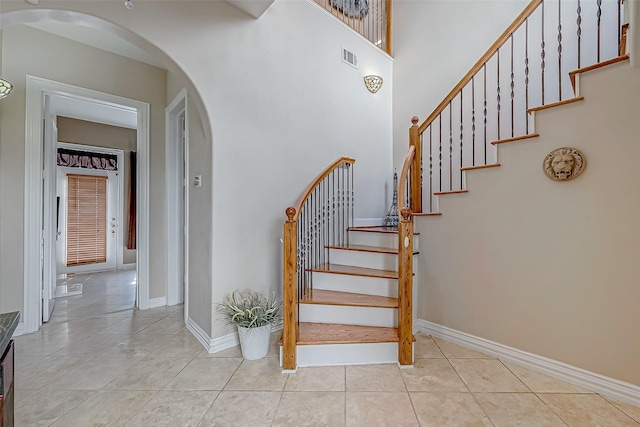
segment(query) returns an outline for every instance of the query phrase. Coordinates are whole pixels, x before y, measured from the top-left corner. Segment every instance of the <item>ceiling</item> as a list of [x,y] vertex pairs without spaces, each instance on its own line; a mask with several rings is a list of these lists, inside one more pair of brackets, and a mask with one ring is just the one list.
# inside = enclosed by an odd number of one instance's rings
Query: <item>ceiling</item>
[[[145,63],[164,69],[167,68],[157,57],[129,42],[125,40],[110,34],[100,29],[71,23],[50,20],[27,25],[35,28],[62,37],[69,39],[103,50]],[[275,0],[226,0],[226,2],[256,18],[259,18]]]
[[34,28],[62,37],[69,39],[103,50],[161,68],[166,70],[166,66],[155,56],[121,38],[114,36],[100,29],[69,23],[50,20],[27,25]]
[[[31,27],[40,30],[109,52],[164,69],[168,68],[157,57],[129,42],[97,28],[72,23],[49,20],[36,23],[26,24]],[[137,115],[135,111],[122,106],[112,105],[58,95],[53,95],[50,100],[50,110],[52,114],[130,128],[137,128]],[[230,4],[256,18],[260,17],[275,0],[225,0]]]

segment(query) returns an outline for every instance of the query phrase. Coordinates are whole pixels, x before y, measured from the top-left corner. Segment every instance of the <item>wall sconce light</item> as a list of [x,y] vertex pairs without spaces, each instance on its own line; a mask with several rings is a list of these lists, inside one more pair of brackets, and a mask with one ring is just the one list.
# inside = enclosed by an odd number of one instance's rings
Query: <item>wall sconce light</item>
[[368,75],[364,77],[364,81],[365,85],[367,88],[371,93],[375,93],[381,88],[383,81],[383,80],[380,76],[374,75]]
[[133,7],[133,2],[130,0],[125,0],[124,5],[127,9],[132,9]]
[[0,79],[0,99],[7,97],[12,90],[13,89],[13,85],[9,82],[1,78]]

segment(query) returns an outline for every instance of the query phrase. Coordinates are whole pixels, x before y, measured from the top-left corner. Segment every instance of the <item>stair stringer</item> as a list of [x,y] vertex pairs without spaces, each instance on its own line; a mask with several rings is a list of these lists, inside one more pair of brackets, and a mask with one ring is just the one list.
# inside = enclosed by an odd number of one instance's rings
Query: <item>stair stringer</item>
[[[498,146],[500,168],[473,171],[467,178],[468,194],[441,196],[440,205],[443,217],[416,217],[416,229],[423,237],[418,269],[422,272],[423,289],[416,302],[421,319],[586,370],[637,388],[640,384],[640,371],[636,370],[640,344],[633,326],[640,321],[637,305],[640,295],[636,283],[638,277],[637,244],[640,239],[637,215],[640,210],[640,197],[637,161],[640,157],[640,73],[621,61],[580,75],[578,92],[584,101],[534,113],[536,139]],[[587,166],[582,175],[568,182],[554,182],[543,173],[543,160],[549,152],[564,146],[579,148],[587,157]]]

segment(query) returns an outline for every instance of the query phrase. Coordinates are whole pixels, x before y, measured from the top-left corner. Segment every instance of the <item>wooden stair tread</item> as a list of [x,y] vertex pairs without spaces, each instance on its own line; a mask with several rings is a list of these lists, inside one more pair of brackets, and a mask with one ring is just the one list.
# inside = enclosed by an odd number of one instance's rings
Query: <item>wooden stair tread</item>
[[[353,227],[348,227],[348,231],[372,232],[378,233],[382,233],[397,234],[398,232],[397,227],[372,226],[351,226]],[[418,235],[420,234],[414,231],[413,235]]]
[[[332,249],[362,252],[378,253],[398,255],[398,248],[384,247],[364,245],[354,245],[352,244],[340,246],[341,245],[333,246],[326,246],[327,248]],[[418,254],[420,252],[414,251],[414,254]]]
[[469,191],[465,189],[463,190],[454,190],[448,191],[434,192],[433,194],[437,196],[440,195],[460,194],[466,193]]
[[424,216],[442,216],[442,213],[440,212],[422,212],[418,213],[412,213],[413,216],[421,217]]
[[298,345],[338,344],[377,343],[398,342],[399,340],[397,328],[364,326],[360,325],[352,325],[316,323],[307,323],[301,322],[299,325],[299,334]]
[[311,269],[312,272],[319,272],[339,274],[358,276],[374,277],[394,279],[398,279],[398,272],[391,270],[384,270],[369,268],[335,264],[321,264],[316,267]]
[[553,108],[560,106],[566,105],[582,101],[584,100],[584,97],[574,97],[576,98],[572,98],[561,101],[556,102],[539,106],[537,107],[529,108],[527,111],[528,114],[535,112]]
[[496,163],[494,164],[489,164],[473,166],[461,167],[460,170],[463,171],[468,171],[482,169],[492,168],[501,167],[500,163]]
[[629,59],[629,55],[625,54],[609,60],[604,61],[585,67],[570,71],[569,74],[570,80],[574,91],[574,93],[576,89],[575,84],[575,78],[576,74],[580,74],[600,68],[605,67],[612,64],[625,61]]
[[539,134],[535,133],[531,133],[533,134],[521,135],[521,136],[504,139],[493,141],[491,143],[492,145],[496,145],[500,144],[513,142],[525,140],[539,137]]
[[318,304],[344,306],[372,307],[387,308],[398,308],[398,299],[396,298],[365,294],[326,290],[318,289],[312,290],[300,300],[300,303],[311,304]]
[[398,254],[398,249],[396,248],[385,247],[381,247],[365,245],[357,245],[349,244],[351,245],[337,246],[327,246],[327,248],[331,249],[346,250],[362,252],[384,253],[389,254]]

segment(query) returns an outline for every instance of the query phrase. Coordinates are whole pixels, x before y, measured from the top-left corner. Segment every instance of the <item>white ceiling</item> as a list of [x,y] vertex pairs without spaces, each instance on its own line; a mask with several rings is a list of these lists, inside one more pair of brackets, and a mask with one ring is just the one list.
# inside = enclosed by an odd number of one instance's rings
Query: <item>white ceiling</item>
[[[34,28],[106,51],[148,64],[159,68],[166,69],[165,65],[155,56],[127,41],[97,28],[64,22],[50,20],[27,25]],[[122,106],[112,105],[58,95],[53,95],[50,99],[50,112],[56,115],[135,129],[137,125],[137,115],[136,111]],[[261,16],[275,0],[225,0],[230,4],[256,18]]]
[[50,20],[27,25],[34,28],[62,37],[69,39],[103,50],[145,63],[164,69],[166,69],[165,65],[156,57],[137,46],[97,28],[82,26],[76,24]]
[[[161,68],[166,70],[166,67],[158,58],[133,44],[110,34],[100,29],[71,23],[50,20],[47,21],[29,24],[32,27],[62,37],[129,58]],[[275,0],[226,0],[226,2],[243,11],[249,14],[257,19],[273,4]]]

